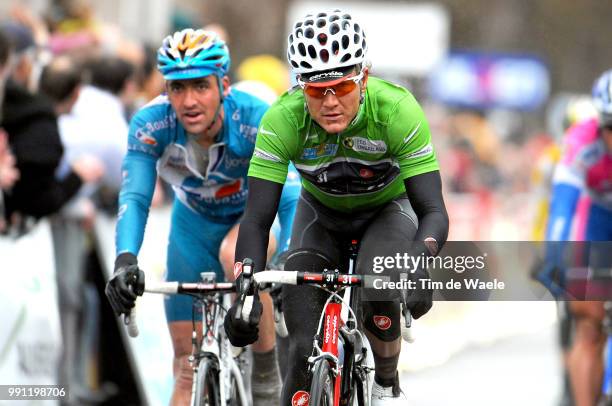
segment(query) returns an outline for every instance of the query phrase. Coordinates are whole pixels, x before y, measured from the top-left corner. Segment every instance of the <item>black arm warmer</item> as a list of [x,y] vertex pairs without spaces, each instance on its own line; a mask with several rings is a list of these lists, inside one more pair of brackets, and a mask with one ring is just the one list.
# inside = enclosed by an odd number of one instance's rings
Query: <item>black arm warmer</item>
[[283,187],[283,184],[278,183],[253,177],[248,177],[249,189],[245,214],[243,220],[241,221],[235,254],[235,261],[241,261],[245,258],[249,258],[253,260],[255,265],[254,273],[265,269],[269,232],[275,218]]
[[439,171],[433,171],[408,178],[404,180],[404,183],[408,198],[418,218],[419,222],[417,233],[415,237],[415,241],[422,241],[429,237],[434,238],[438,245],[438,249],[441,249],[447,239],[449,226],[449,220],[442,194],[442,188],[440,175]]

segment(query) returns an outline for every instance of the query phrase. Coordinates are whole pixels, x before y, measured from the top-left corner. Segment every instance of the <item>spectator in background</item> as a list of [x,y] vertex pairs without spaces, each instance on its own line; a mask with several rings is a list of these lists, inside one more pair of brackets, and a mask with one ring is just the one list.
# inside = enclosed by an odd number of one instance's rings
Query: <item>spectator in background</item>
[[19,172],[15,166],[15,159],[8,146],[8,140],[7,135],[4,131],[0,129],[0,190],[9,190],[19,177]]
[[58,117],[71,112],[79,96],[81,85],[81,73],[71,59],[66,56],[59,56],[43,69],[40,80],[39,91],[50,100]]
[[27,216],[38,218],[57,212],[79,189],[83,183],[96,181],[103,175],[103,168],[99,160],[93,157],[85,156],[73,161],[70,169],[62,180],[56,179],[55,172],[63,153],[63,146],[60,139],[54,110],[45,97],[29,92],[25,87],[28,78],[27,69],[20,67],[21,55],[30,48],[33,41],[31,37],[27,38],[28,30],[2,29],[13,47],[17,65],[12,65],[5,88],[0,126],[8,133],[9,144],[15,156],[18,169],[21,175],[9,194],[4,197],[5,205],[5,218],[10,219],[12,223],[16,223],[18,218]]
[[[99,301],[93,285],[87,281],[88,255],[92,249],[88,236],[95,219],[97,208],[92,198],[92,193],[98,190],[101,183],[91,187],[82,188],[51,220],[56,269],[62,271],[56,273],[63,344],[63,351],[61,359],[61,384],[71,387],[74,404],[90,403],[95,399],[100,399],[106,396],[103,386],[95,389],[90,387],[91,381],[88,363],[96,351],[95,341],[99,334],[99,325],[88,320],[88,314],[97,314],[99,307]],[[40,85],[40,90],[51,102],[58,117],[62,118],[69,117],[79,97],[82,86],[82,71],[69,56],[59,56],[42,70]],[[87,144],[92,142],[85,131],[83,134],[66,134],[66,128],[60,125],[60,134],[67,149],[61,167],[69,167],[69,158],[85,153],[100,154],[100,141],[96,140],[93,147]],[[116,193],[112,198],[116,200]]]
[[63,141],[67,149],[67,157],[68,163],[73,157],[84,153],[97,155],[103,161],[105,172],[101,185],[107,190],[115,193],[110,200],[115,201],[121,182],[121,165],[127,146],[127,135],[128,131],[127,116],[128,106],[132,105],[135,95],[135,86],[134,69],[131,64],[117,57],[103,56],[94,58],[85,63],[84,74],[85,83],[81,88],[78,98],[70,114],[62,115],[59,120],[59,126]]
[[19,23],[12,21],[5,21],[0,25],[0,29],[5,32],[11,43],[13,52],[12,57],[11,66],[9,66],[11,79],[23,87],[31,91],[36,91],[35,87],[36,81],[33,77],[36,51],[36,46],[33,35],[29,28]]
[[[0,232],[3,227],[1,214],[4,212],[3,199],[3,190],[9,190],[19,177],[19,173],[15,166],[15,159],[9,148],[7,135],[4,130],[0,127]],[[1,107],[2,105],[6,72],[9,72],[7,67],[10,49],[9,39],[0,31],[0,112],[2,111]],[[0,122],[3,120],[0,115]]]
[[160,72],[156,69],[157,61],[157,48],[150,45],[145,45],[143,48],[143,60],[138,71],[137,77],[138,91],[134,108],[137,110],[153,99],[161,94],[165,91],[165,82]]

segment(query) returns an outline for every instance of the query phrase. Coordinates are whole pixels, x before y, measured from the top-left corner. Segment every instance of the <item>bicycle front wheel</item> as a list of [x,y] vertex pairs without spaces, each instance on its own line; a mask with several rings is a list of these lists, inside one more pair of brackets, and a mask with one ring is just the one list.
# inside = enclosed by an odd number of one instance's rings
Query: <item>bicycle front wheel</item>
[[320,359],[314,364],[310,395],[309,406],[334,406],[334,388],[335,378],[333,374],[332,369],[328,361],[324,359]]
[[196,378],[195,400],[194,405],[197,406],[221,406],[221,402],[219,390],[219,369],[217,364],[212,358],[205,357],[200,361]]
[[229,406],[248,406],[248,402],[246,399],[247,394],[246,393],[243,381],[241,376],[237,376],[240,374],[240,370],[237,368],[230,373],[229,378],[229,385],[228,392],[229,392],[227,401]]

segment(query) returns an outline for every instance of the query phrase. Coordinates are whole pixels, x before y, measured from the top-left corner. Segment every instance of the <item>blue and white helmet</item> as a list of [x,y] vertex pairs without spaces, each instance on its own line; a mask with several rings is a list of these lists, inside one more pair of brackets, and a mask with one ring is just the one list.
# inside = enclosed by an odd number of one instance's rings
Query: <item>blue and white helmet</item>
[[600,124],[603,126],[612,125],[612,69],[605,72],[596,80],[592,90],[593,104],[598,111],[600,116]]
[[165,37],[157,54],[157,65],[158,69],[166,80],[192,79],[214,74],[221,78],[228,73],[230,65],[230,58],[229,51],[225,43],[220,39],[216,33],[199,29],[195,30],[188,28]]

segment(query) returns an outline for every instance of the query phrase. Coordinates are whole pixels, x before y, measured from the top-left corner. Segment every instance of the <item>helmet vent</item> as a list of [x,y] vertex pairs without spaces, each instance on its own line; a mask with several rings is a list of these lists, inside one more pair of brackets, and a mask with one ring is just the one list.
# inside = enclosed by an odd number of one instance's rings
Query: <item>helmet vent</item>
[[329,54],[327,50],[325,49],[324,49],[320,51],[320,57],[323,62],[328,62],[329,58]]
[[307,28],[304,32],[304,36],[311,39],[314,38],[314,30],[311,28]]
[[324,46],[325,44],[326,46],[327,40],[328,38],[326,34],[322,33],[317,36],[317,38],[319,43]]
[[298,50],[301,56],[302,55],[304,58],[306,55],[306,49],[304,44],[303,43],[299,43],[298,46]]
[[335,39],[332,43],[332,52],[335,56],[336,55],[339,53],[339,45],[338,41],[335,41]]
[[350,41],[348,36],[347,35],[343,35],[342,38],[342,47],[345,51],[349,46]]
[[338,24],[335,23],[330,26],[330,32],[333,36],[334,35],[340,31],[340,26],[339,28]]
[[313,45],[309,45],[308,48],[308,53],[311,58],[315,59],[317,56],[316,50],[314,46]]
[[321,18],[322,19],[317,20],[317,27],[320,28],[324,27],[326,24],[326,20]]

